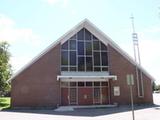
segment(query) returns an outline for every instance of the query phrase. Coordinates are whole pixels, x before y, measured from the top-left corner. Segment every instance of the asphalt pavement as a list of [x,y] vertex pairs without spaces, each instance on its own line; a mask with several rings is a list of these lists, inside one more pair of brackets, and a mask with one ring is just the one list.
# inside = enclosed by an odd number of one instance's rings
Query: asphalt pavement
[[[111,108],[105,108],[79,109],[74,110],[76,111],[62,112],[56,112],[52,110],[12,110],[0,111],[0,120],[132,120],[131,106],[120,106],[119,107]],[[135,106],[135,120],[160,120],[160,94],[156,93],[158,94],[153,94],[154,100],[155,105],[141,105]]]

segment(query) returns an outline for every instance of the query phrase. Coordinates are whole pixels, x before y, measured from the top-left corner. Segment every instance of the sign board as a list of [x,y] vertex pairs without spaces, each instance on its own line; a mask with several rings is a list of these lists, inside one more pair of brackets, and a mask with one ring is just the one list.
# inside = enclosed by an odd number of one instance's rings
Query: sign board
[[114,86],[114,96],[120,96],[120,87],[118,86]]
[[127,77],[127,84],[130,85],[134,85],[134,79],[133,74],[127,74],[126,79]]
[[132,88],[134,84],[134,81],[133,74],[127,74],[126,76],[128,86],[129,84],[130,92],[131,100],[132,114],[133,120],[135,120],[134,113],[134,109],[133,96],[133,92]]

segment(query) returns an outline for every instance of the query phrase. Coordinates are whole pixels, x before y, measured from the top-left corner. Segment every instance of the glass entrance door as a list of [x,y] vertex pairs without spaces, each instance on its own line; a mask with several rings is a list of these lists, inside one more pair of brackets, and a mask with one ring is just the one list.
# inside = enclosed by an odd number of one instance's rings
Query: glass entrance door
[[98,87],[99,88],[94,88],[94,104],[100,104],[101,103],[101,99],[100,88]]
[[70,105],[76,105],[77,103],[77,88],[70,88]]

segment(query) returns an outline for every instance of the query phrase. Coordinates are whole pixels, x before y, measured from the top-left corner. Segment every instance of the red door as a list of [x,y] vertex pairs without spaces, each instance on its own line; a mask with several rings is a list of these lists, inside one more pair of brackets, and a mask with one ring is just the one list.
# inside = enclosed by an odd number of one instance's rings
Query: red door
[[61,104],[65,106],[66,104],[67,106],[69,102],[68,99],[68,88],[61,88]]

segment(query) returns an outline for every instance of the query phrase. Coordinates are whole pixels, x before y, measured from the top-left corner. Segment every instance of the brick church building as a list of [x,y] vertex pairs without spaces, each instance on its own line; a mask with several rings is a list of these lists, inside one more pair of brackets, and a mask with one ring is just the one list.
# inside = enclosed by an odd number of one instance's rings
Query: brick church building
[[104,105],[117,103],[118,104],[130,104],[130,99],[129,86],[127,85],[126,78],[126,74],[133,74],[134,78],[133,92],[134,102],[138,104],[143,103],[153,103],[152,90],[152,81],[154,80],[150,74],[148,73],[138,64],[124,51],[110,38],[101,31],[93,24],[89,20],[85,19],[80,23],[65,34],[52,44],[39,55],[28,64],[11,78],[11,107],[54,107],[58,106],[81,105]]

